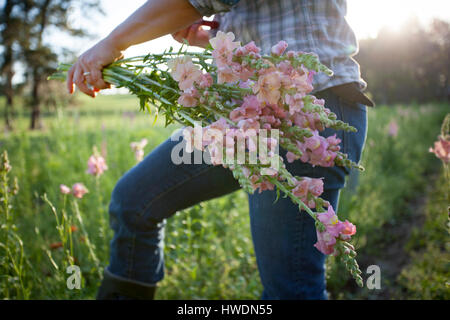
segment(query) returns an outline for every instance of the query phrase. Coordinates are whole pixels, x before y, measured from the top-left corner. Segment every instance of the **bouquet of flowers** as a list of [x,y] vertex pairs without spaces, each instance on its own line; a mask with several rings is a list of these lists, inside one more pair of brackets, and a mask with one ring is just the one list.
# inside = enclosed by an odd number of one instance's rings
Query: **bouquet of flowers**
[[[332,71],[320,63],[317,55],[310,53],[286,51],[288,44],[282,41],[273,46],[269,55],[263,55],[253,41],[243,46],[235,40],[234,34],[219,31],[216,37],[210,40],[210,46],[203,52],[190,52],[182,48],[176,52],[171,48],[160,54],[151,54],[119,60],[103,69],[103,79],[117,87],[126,87],[140,99],[141,109],[154,110],[157,116],[164,115],[166,125],[176,122],[184,125],[183,136],[186,142],[186,151],[192,153],[195,149],[208,152],[212,165],[221,165],[232,170],[234,176],[246,192],[277,190],[277,200],[281,193],[288,197],[315,220],[317,235],[316,248],[323,253],[340,256],[359,286],[363,285],[354,247],[349,241],[356,231],[356,227],[348,221],[340,221],[330,203],[320,197],[323,191],[323,179],[294,176],[287,170],[282,157],[278,154],[279,146],[287,151],[286,158],[288,162],[301,161],[316,166],[330,167],[336,165],[364,170],[340,151],[340,140],[335,136],[324,137],[318,134],[326,128],[353,131],[357,129],[341,121],[325,105],[325,101],[311,95],[313,75],[320,71],[332,76]],[[65,79],[70,64],[61,64],[57,71],[50,79]]]

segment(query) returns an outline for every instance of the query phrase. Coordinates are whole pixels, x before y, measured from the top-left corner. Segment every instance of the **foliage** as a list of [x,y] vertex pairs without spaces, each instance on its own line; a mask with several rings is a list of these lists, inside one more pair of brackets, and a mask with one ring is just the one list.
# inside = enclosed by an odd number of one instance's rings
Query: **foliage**
[[[60,215],[65,201],[58,188],[60,183],[70,184],[82,180],[90,191],[78,204],[84,224],[102,268],[108,264],[108,248],[112,233],[107,229],[106,237],[102,238],[101,219],[108,219],[108,204],[111,192],[117,180],[135,164],[134,153],[129,144],[144,138],[148,139],[147,154],[178,127],[172,125],[166,128],[160,118],[153,127],[148,115],[135,112],[138,106],[135,98],[128,96],[100,96],[95,100],[80,96],[81,105],[60,110],[43,118],[47,131],[27,132],[26,114],[17,120],[18,131],[0,137],[0,148],[8,151],[12,169],[9,174],[19,180],[20,190],[12,204],[14,223],[25,250],[24,284],[31,299],[94,299],[100,280],[77,220],[73,219],[78,230],[73,233],[74,255],[82,269],[82,290],[68,290],[66,284],[67,274],[57,272],[45,251],[50,250],[54,262],[62,271],[65,261],[63,248],[50,249],[50,244],[61,241],[54,214],[42,198],[45,193]],[[342,192],[339,211],[349,215],[344,217],[357,221],[360,233],[368,236],[355,238],[365,279],[365,267],[372,264],[382,264],[382,293],[389,288],[397,288],[393,294],[385,295],[365,288],[359,289],[337,268],[328,271],[335,274],[327,282],[332,298],[436,298],[445,276],[433,273],[440,264],[430,269],[431,259],[444,258],[434,249],[429,252],[424,244],[445,239],[443,226],[433,215],[429,215],[426,223],[437,227],[422,227],[424,212],[421,206],[414,204],[415,199],[427,195],[425,188],[430,182],[431,173],[440,167],[440,161],[427,150],[435,139],[448,105],[430,105],[386,107],[379,106],[369,110],[369,131],[362,163],[368,170],[360,177],[358,186],[350,185]],[[246,195],[241,190],[225,197],[209,201],[180,212],[168,220],[165,251],[167,271],[155,298],[163,299],[258,299],[262,292],[251,239]],[[94,145],[105,151],[109,169],[101,178],[101,187],[97,192],[95,179],[86,174],[86,164]],[[417,262],[412,269],[406,263],[395,266],[385,263],[414,253],[427,258],[427,264]],[[392,267],[397,275],[405,268],[409,285],[396,277],[386,278]],[[387,124],[392,120],[397,121],[399,128],[397,138],[390,136]],[[431,198],[427,203],[435,205],[440,218],[444,217],[441,206]],[[21,298],[20,294],[12,289],[9,298]],[[67,214],[70,218],[74,213],[68,205]],[[404,238],[403,246],[394,245]],[[417,227],[419,233],[411,232],[412,227]],[[2,291],[1,298],[7,298]]]
[[426,28],[422,27],[416,19],[412,19],[397,32],[382,29],[376,38],[360,40],[360,53],[354,58],[360,63],[362,76],[368,84],[368,90],[377,104],[437,101],[449,101],[450,97],[450,23],[436,19]]

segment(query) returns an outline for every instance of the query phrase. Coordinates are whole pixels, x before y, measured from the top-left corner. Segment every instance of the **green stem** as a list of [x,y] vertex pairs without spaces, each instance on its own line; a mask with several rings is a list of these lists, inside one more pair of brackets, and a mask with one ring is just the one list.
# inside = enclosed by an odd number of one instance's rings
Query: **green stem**
[[297,204],[305,211],[318,223],[322,224],[317,218],[315,213],[305,204],[299,199],[279,181],[275,178],[269,177],[268,179],[271,183],[275,185],[282,191],[289,196],[292,200],[294,202]]

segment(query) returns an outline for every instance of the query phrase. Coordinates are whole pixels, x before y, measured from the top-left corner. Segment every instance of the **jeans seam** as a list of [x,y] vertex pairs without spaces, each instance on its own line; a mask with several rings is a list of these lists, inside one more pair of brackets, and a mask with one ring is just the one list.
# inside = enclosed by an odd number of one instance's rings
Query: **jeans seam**
[[129,252],[127,262],[127,269],[126,273],[128,278],[132,279],[133,265],[133,258],[135,250],[136,234],[134,231],[132,234],[132,237],[131,244],[129,248]]
[[[348,154],[348,131],[344,130],[342,137],[342,145],[343,149],[342,151],[343,153]],[[343,105],[343,101],[341,97],[339,95],[338,100],[338,107],[341,114],[341,120],[347,124],[345,112]]]
[[[296,280],[296,287],[299,288],[301,287],[302,276],[303,263],[303,259],[300,259],[300,253],[305,251],[304,250],[305,234],[304,230],[304,226],[305,224],[303,220],[302,222],[302,219],[306,218],[300,215],[304,214],[308,214],[304,211],[300,211],[298,216],[297,214],[297,220],[300,225],[298,228],[297,237],[299,241],[297,243],[299,244],[297,248],[299,248],[298,249],[295,262],[295,264],[299,267],[295,269],[297,275]],[[297,298],[301,298],[299,292],[296,292]]]

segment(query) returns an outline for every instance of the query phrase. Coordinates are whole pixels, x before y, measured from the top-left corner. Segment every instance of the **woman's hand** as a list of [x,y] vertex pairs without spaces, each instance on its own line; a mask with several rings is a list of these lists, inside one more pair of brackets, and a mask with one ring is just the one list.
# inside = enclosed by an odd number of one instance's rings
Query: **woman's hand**
[[199,21],[184,29],[178,31],[172,34],[172,36],[177,42],[184,43],[182,39],[186,39],[191,46],[196,46],[204,48],[208,45],[209,41],[209,32],[202,28],[200,21]]
[[[109,64],[123,57],[122,51],[116,48],[108,38],[105,38],[88,50],[82,54],[68,72],[67,79],[67,87],[70,94],[74,92],[75,84],[82,92],[95,98],[97,92],[102,89],[110,88],[110,84],[105,82],[102,77],[102,69]],[[92,86],[92,89],[88,87],[88,84]]]

